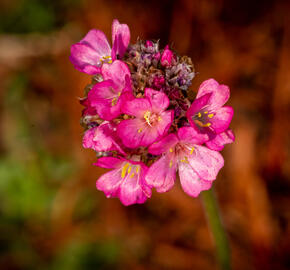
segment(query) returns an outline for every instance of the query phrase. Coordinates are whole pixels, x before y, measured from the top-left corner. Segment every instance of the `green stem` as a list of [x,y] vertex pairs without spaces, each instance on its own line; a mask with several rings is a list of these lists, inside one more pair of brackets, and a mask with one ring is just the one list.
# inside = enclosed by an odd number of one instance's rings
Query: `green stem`
[[219,214],[218,202],[217,201],[212,187],[210,190],[204,191],[201,193],[205,210],[210,228],[215,241],[216,251],[218,260],[220,265],[220,269],[225,270],[230,270],[230,250],[226,233],[223,226],[221,218]]

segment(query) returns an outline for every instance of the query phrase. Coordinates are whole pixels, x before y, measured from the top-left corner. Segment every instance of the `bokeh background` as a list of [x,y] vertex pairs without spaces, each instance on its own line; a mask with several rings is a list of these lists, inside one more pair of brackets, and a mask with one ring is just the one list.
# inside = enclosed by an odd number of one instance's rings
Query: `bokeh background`
[[0,5],[0,269],[59,269],[64,270],[89,269],[217,269],[213,240],[209,230],[201,201],[187,196],[177,183],[173,190],[165,194],[154,193],[152,198],[143,205],[123,207],[117,199],[106,199],[103,194],[95,189],[95,181],[103,171],[91,165],[96,159],[94,152],[81,147],[83,131],[79,123],[82,108],[77,99],[83,95],[83,89],[90,81],[90,77],[75,70],[69,61],[70,45],[78,41],[92,28],[102,29],[110,38],[112,20],[117,17],[120,22],[128,24],[131,30],[131,42],[141,39],[159,39],[162,46],[170,44],[180,53],[192,57],[197,73],[190,90],[196,91],[203,80],[212,77],[231,88],[231,98],[229,104],[235,108],[235,115],[231,126],[236,135],[236,142],[225,147],[223,153],[226,162],[214,185],[231,246],[233,269],[290,269],[290,153],[289,148],[290,80],[290,4],[285,1],[266,0],[262,1],[242,0],[238,1],[224,0],[137,1],[87,0],[1,0]]

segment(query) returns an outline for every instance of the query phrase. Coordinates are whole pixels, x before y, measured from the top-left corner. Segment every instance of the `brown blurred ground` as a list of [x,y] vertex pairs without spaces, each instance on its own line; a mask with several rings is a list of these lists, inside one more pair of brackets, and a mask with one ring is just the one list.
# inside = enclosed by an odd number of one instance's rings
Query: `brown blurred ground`
[[[3,29],[0,35],[0,120],[0,216],[0,269],[217,269],[213,241],[209,232],[200,200],[188,197],[177,184],[174,189],[165,194],[154,193],[152,199],[143,205],[123,207],[117,199],[106,199],[104,195],[95,189],[95,181],[103,171],[91,165],[96,159],[92,151],[83,149],[81,145],[83,131],[79,123],[81,108],[77,98],[83,95],[83,88],[90,80],[89,76],[77,72],[68,60],[70,45],[78,41],[91,28],[101,29],[110,37],[111,22],[115,18],[129,25],[131,32],[131,42],[141,39],[160,39],[161,45],[172,44],[179,53],[191,56],[198,73],[191,88],[195,92],[202,81],[211,77],[222,83],[230,86],[232,95],[229,104],[235,108],[235,115],[231,126],[236,136],[236,142],[224,149],[225,166],[214,183],[232,250],[232,269],[290,269],[290,263],[290,154],[289,150],[290,80],[290,5],[285,1],[247,1],[211,0],[195,1],[190,0],[172,1],[89,1],[73,1],[73,4],[61,0],[62,5],[47,3],[55,16],[56,23],[46,30],[18,31]],[[6,12],[13,10],[19,1],[4,1],[0,6]]]

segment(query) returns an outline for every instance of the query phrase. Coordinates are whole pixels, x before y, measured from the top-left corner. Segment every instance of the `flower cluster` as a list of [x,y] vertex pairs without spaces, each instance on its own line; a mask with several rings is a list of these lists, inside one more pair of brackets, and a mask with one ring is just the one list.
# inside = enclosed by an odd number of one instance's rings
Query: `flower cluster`
[[114,20],[112,26],[112,49],[103,31],[97,30],[92,30],[78,43],[72,45],[70,59],[76,69],[87,74],[93,75],[92,81],[85,89],[85,97],[81,99],[81,103],[85,108],[82,114],[81,123],[86,130],[83,139],[83,146],[96,151],[98,159],[95,166],[112,169],[100,177],[96,183],[97,189],[103,191],[107,197],[118,197],[124,205],[143,203],[150,197],[152,188],[156,188],[157,192],[166,192],[172,188],[178,172],[181,185],[184,191],[191,196],[196,197],[201,191],[209,189],[216,178],[219,171],[224,165],[223,157],[219,152],[225,145],[234,141],[234,136],[229,127],[233,114],[233,108],[224,105],[230,97],[229,88],[212,79],[203,82],[199,89],[195,100],[191,101],[188,89],[195,74],[191,59],[186,56],[181,57],[168,46],[160,50],[158,41],[144,41],[138,40],[136,44],[130,45],[130,32],[127,24],[120,24],[118,20]]

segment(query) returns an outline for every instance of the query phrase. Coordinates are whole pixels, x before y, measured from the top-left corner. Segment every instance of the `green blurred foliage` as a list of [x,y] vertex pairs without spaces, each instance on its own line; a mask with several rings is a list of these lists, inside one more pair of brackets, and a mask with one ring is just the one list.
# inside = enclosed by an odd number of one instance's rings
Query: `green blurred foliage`
[[21,0],[17,1],[11,1],[11,4],[4,8],[0,9],[0,16],[1,20],[0,27],[0,32],[13,33],[21,33],[21,34],[33,32],[46,32],[51,31],[59,27],[63,26],[66,22],[66,15],[69,8],[77,8],[80,4],[82,0],[61,0],[57,1],[43,0]]

